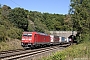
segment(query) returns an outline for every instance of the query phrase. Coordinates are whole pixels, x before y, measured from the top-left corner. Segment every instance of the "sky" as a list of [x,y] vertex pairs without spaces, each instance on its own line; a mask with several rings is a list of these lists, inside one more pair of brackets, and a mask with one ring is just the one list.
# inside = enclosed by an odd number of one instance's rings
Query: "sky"
[[55,14],[53,13],[58,14],[68,14],[69,7],[70,3],[70,0],[0,0],[0,4],[2,5],[6,5],[12,8],[12,9],[18,7],[23,8],[30,11],[36,11],[44,13],[48,13]]

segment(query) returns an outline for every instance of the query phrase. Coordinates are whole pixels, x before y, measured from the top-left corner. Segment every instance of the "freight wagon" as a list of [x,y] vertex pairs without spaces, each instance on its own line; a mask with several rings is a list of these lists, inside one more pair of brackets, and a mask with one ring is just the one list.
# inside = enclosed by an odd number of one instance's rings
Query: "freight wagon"
[[60,44],[58,43],[60,43],[59,40],[59,36],[51,35],[50,36],[50,45]]

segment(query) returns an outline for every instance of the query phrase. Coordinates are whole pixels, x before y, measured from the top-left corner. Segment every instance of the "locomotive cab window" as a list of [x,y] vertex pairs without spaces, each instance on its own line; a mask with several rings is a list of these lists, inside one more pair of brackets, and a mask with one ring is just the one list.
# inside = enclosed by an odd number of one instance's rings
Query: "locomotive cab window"
[[32,34],[28,34],[29,37],[32,37]]
[[23,36],[27,36],[27,34],[23,34]]

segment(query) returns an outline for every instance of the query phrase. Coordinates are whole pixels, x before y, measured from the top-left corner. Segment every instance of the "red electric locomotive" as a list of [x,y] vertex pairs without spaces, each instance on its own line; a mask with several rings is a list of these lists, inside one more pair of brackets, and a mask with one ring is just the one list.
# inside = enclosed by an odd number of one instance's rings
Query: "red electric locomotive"
[[31,48],[39,46],[48,45],[50,44],[50,36],[46,34],[42,33],[34,32],[23,32],[22,37],[21,45],[25,48]]

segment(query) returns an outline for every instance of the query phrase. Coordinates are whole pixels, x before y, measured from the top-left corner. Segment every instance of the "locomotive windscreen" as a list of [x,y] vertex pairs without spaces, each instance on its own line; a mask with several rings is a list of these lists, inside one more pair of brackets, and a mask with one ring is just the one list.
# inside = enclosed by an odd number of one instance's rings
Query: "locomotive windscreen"
[[30,37],[32,37],[32,34],[26,34]]
[[27,36],[32,37],[32,34],[23,34],[23,36]]

